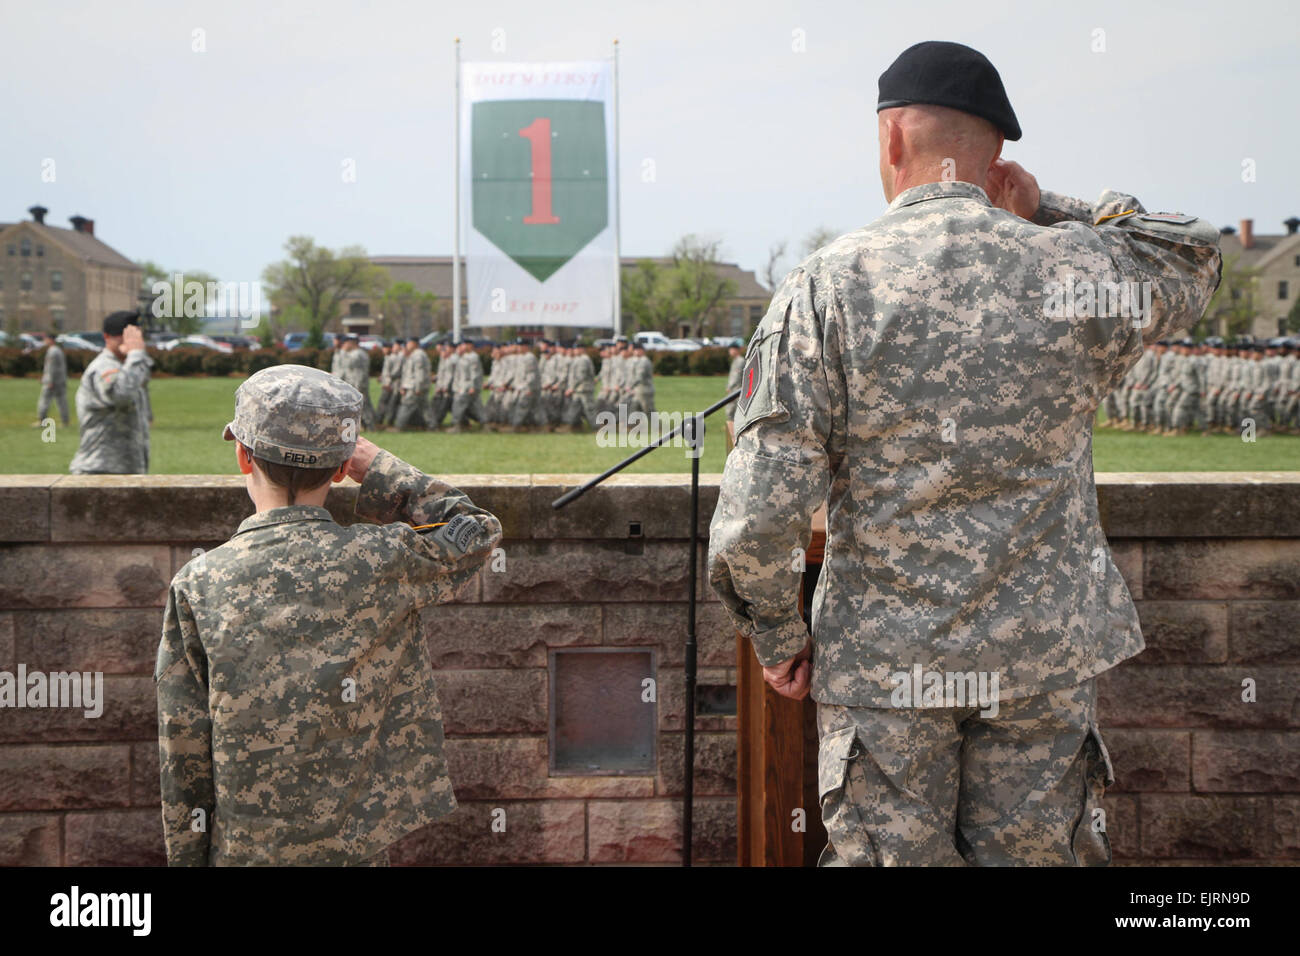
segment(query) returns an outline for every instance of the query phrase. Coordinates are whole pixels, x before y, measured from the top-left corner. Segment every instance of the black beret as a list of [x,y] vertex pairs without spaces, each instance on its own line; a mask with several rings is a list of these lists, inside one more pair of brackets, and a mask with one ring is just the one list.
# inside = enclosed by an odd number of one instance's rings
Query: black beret
[[122,336],[127,325],[139,325],[139,317],[137,313],[130,311],[118,311],[109,315],[102,321],[102,334],[114,336]]
[[997,70],[983,54],[962,44],[943,41],[925,41],[906,49],[879,78],[879,97],[877,111],[912,104],[928,104],[952,108],[984,118],[1000,130],[1008,141],[1021,139],[1021,130]]

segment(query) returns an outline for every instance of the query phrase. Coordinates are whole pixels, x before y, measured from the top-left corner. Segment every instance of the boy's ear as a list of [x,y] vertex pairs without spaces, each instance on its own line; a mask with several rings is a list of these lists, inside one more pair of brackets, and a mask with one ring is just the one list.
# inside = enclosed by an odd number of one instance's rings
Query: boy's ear
[[236,457],[238,466],[241,473],[246,475],[251,473],[254,467],[251,460],[244,447],[239,442],[235,442]]

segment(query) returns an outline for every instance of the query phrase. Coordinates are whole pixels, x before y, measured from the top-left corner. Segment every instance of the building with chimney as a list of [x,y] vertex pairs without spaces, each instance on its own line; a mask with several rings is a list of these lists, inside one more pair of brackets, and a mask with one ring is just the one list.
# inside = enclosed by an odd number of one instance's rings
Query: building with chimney
[[[1220,246],[1223,257],[1225,274],[1231,269],[1248,271],[1249,279],[1237,293],[1236,302],[1243,296],[1248,300],[1243,310],[1252,316],[1248,327],[1240,331],[1258,339],[1290,334],[1287,330],[1287,316],[1300,294],[1300,218],[1292,216],[1283,222],[1285,233],[1257,234],[1253,219],[1242,219],[1238,228],[1224,227],[1221,231]],[[1230,303],[1217,301],[1207,313],[1212,334],[1229,334],[1225,316]]]
[[73,332],[99,329],[103,318],[113,311],[137,309],[144,270],[96,237],[94,221],[76,214],[70,218],[72,229],[47,224],[47,208],[37,205],[30,208],[31,220],[0,224],[0,328],[33,331]]
[[[450,307],[453,291],[452,256],[372,256],[370,262],[388,270],[393,283],[409,282],[418,293],[431,293],[437,298],[432,307],[404,317],[382,316],[380,297],[349,297],[340,302],[340,317],[325,330],[410,336],[425,334],[437,328],[450,328]],[[752,271],[745,270],[735,263],[719,262],[714,267],[719,276],[734,281],[736,291],[715,309],[711,321],[706,322],[706,334],[718,336],[738,336],[747,338],[765,312],[772,294],[760,284]],[[621,266],[625,276],[634,271],[639,262],[648,260],[663,268],[671,267],[672,259],[667,257],[622,257]],[[468,300],[465,263],[461,261],[462,316],[466,314]],[[671,336],[688,336],[689,330],[683,322],[679,327],[659,330]],[[633,320],[625,312],[622,322],[622,333],[629,335],[635,331]],[[522,333],[531,330],[540,336],[543,326],[515,326]],[[609,329],[591,330],[605,336]]]

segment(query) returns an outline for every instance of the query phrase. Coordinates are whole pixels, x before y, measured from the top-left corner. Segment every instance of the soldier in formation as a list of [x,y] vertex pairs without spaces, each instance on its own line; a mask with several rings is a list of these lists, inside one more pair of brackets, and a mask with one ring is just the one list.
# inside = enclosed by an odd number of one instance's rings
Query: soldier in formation
[[395,340],[384,347],[384,359],[380,376],[381,395],[377,415],[378,425],[384,429],[393,423],[398,408],[400,375],[403,357],[403,344]]
[[369,431],[376,423],[376,413],[369,396],[370,360],[368,351],[360,348],[357,336],[349,334],[343,336],[335,353],[332,373],[355,388],[363,397],[360,427]]
[[1258,435],[1269,432],[1294,433],[1300,430],[1299,409],[1300,397],[1300,339],[1275,339],[1265,343],[1240,342],[1229,344],[1216,336],[1199,344],[1190,339],[1162,340],[1149,347],[1105,401],[1106,427],[1164,435],[1186,434],[1197,428],[1203,433],[1238,433],[1249,421]]
[[431,374],[428,355],[420,346],[417,338],[411,337],[406,340],[399,381],[399,403],[394,425],[399,432],[424,427]]

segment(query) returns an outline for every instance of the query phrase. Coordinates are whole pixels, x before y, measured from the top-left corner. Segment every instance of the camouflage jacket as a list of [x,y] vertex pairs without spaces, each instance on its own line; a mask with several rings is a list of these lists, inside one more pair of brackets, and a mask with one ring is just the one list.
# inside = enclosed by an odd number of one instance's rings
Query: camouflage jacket
[[421,348],[417,347],[414,351],[409,354],[404,355],[400,372],[399,385],[400,389],[415,393],[422,396],[427,394],[431,381],[431,363],[427,353]]
[[[1078,683],[1143,649],[1136,611],[1099,524],[1092,465],[1092,424],[1097,408],[1142,354],[1143,345],[1199,318],[1219,278],[1218,229],[1192,217],[1147,214],[1133,197],[1107,191],[1096,206],[1046,192],[1033,223],[992,206],[979,186],[954,180],[904,190],[880,219],[814,252],[785,278],[749,345],[735,427],[738,442],[726,462],[709,542],[709,581],[765,666],[791,658],[810,640],[797,605],[802,550],[809,543],[811,514],[827,503],[827,547],[812,609],[813,697],[821,703],[889,707],[896,675],[918,664],[937,672],[997,672],[1001,699],[1033,695]],[[1119,308],[1089,308],[1080,283],[1150,282],[1151,311],[1140,318],[1117,315]]]
[[66,387],[67,375],[66,356],[62,349],[55,344],[47,348],[45,352],[41,382],[42,385],[50,385],[60,389]]
[[79,447],[69,466],[72,474],[142,474],[148,472],[150,424],[150,411],[147,386],[150,376],[150,360],[144,350],[129,352],[124,362],[106,349],[95,357],[82,374],[75,398],[80,434]]
[[170,583],[156,668],[163,823],[168,859],[171,865],[336,864],[369,859],[405,834],[456,808],[444,757],[441,713],[418,613],[425,606],[448,602],[479,570],[501,537],[501,524],[457,490],[381,451],[359,487],[357,517],[388,523],[339,526],[324,508],[289,505],[246,518],[229,542],[189,562]]

